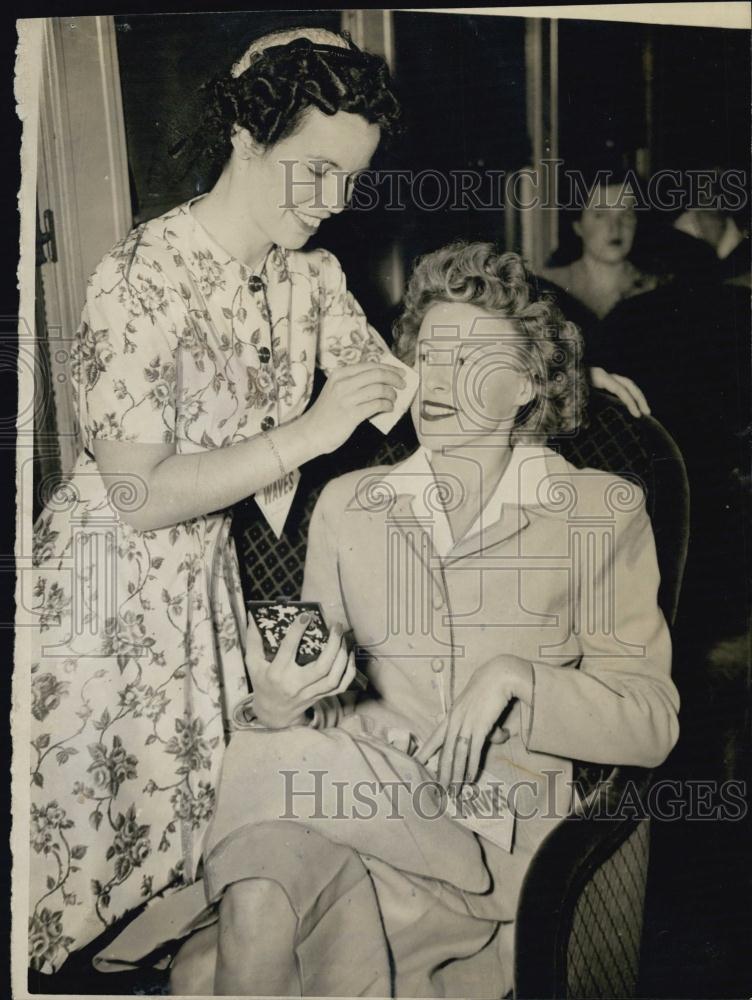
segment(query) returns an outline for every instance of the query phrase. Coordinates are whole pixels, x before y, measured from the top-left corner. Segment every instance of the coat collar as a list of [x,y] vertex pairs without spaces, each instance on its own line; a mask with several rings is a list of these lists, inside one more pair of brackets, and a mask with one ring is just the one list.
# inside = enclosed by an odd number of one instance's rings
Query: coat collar
[[390,521],[404,533],[418,529],[430,534],[433,551],[447,562],[484,552],[519,533],[530,523],[529,513],[561,517],[569,508],[560,503],[563,483],[568,483],[569,496],[574,488],[571,479],[572,467],[557,453],[546,447],[517,445],[513,450],[510,461],[495,490],[474,524],[462,539],[455,541],[441,499],[441,487],[434,474],[427,449],[420,447],[406,460],[393,467],[382,479],[394,499],[388,515]]

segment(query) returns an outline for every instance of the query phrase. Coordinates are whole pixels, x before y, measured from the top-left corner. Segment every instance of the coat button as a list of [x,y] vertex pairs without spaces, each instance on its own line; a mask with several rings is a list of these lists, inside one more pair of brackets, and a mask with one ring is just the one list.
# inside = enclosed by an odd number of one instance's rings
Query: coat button
[[253,293],[257,293],[263,290],[264,286],[263,280],[257,275],[251,275],[248,281],[248,286],[249,290]]
[[440,592],[435,592],[433,599],[433,608],[437,611],[444,607],[445,602],[443,597]]
[[265,364],[269,362],[271,357],[271,353],[269,348],[265,346],[260,346],[257,351],[260,363]]
[[269,431],[275,426],[275,422],[273,416],[265,416],[261,422],[261,427],[262,431]]
[[438,673],[442,672],[444,668],[445,664],[443,659],[436,657],[431,662],[431,668],[433,672]]

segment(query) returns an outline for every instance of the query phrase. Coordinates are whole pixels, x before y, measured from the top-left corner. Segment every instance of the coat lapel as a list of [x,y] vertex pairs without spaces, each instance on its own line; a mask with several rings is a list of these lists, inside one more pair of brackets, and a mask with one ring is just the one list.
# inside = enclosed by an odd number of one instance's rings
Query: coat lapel
[[486,527],[482,530],[464,538],[452,548],[444,562],[450,564],[460,559],[481,554],[497,546],[518,534],[528,526],[529,519],[523,507],[508,504],[504,504],[499,519]]
[[431,518],[417,516],[414,505],[414,497],[409,494],[398,494],[395,499],[390,509],[387,522],[401,533],[406,543],[422,563],[429,569],[438,556],[433,537],[430,530]]
[[[511,464],[505,473],[497,493],[473,531],[455,544],[446,544],[451,534],[445,514],[434,511],[423,513],[423,501],[418,500],[418,492],[397,492],[400,486],[406,486],[413,474],[424,475],[431,465],[418,452],[395,468],[386,479],[391,481],[396,494],[388,513],[389,522],[402,533],[407,543],[426,566],[434,565],[438,557],[446,564],[487,552],[519,534],[530,524],[528,510],[553,516],[566,516],[568,510],[560,508],[550,485],[565,481],[571,484],[569,469],[557,453],[538,447],[515,448]],[[499,510],[499,518],[490,521],[495,510]]]

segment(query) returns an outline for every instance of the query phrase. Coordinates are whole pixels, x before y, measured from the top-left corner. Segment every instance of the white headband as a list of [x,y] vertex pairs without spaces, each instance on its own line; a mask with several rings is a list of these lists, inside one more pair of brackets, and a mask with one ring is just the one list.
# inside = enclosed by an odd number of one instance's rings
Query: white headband
[[256,40],[251,44],[244,54],[232,67],[231,76],[236,78],[243,74],[258,57],[269,47],[288,44],[298,39],[306,38],[315,43],[330,45],[343,48],[349,48],[347,41],[334,33],[326,29],[313,27],[278,31]]

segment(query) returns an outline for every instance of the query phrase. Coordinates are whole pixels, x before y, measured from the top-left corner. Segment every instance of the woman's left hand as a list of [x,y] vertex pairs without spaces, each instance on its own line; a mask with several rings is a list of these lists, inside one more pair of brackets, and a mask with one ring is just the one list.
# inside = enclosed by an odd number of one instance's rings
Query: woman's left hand
[[641,416],[650,415],[651,411],[646,398],[640,389],[632,380],[625,376],[609,373],[599,367],[590,367],[590,381],[594,388],[600,389],[615,395],[629,411],[632,416],[637,418]]
[[415,756],[423,765],[441,748],[438,777],[439,782],[446,788],[451,784],[474,781],[478,773],[482,751],[502,713],[512,699],[517,698],[528,704],[532,703],[532,667],[529,662],[512,655],[502,655],[492,659],[476,670],[445,718],[428,738]]

